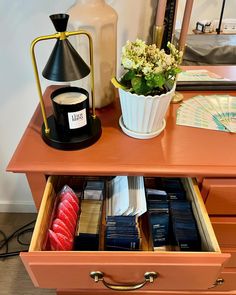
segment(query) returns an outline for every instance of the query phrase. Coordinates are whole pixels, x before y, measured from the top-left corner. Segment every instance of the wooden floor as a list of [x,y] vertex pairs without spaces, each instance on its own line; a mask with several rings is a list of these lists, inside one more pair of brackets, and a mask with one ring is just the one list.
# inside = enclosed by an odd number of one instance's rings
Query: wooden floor
[[[55,290],[38,289],[34,287],[23,265],[19,256],[16,256],[8,258],[0,259],[0,295],[21,295],[56,294]],[[0,231],[3,231],[9,237],[14,231],[18,229],[22,226],[36,219],[36,214],[30,213],[0,213]],[[13,251],[22,250],[28,247],[24,246],[18,244],[15,238],[9,245],[9,252]],[[24,242],[30,240],[31,234],[25,234],[23,238],[24,238]],[[0,253],[2,253],[6,249],[1,249]],[[1,242],[4,236],[0,235]]]

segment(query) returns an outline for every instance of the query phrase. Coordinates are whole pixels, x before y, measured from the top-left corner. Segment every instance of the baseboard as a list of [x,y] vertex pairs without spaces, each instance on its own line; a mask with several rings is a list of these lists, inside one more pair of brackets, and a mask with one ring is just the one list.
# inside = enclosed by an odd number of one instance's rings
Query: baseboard
[[0,201],[0,212],[9,212],[26,213],[35,213],[36,211],[35,204],[32,202],[27,201],[23,202],[16,202]]

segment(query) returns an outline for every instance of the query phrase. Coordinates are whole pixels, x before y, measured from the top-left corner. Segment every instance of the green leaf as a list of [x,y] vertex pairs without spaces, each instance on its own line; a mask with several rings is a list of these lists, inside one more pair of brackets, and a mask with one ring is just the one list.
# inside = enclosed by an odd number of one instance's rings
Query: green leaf
[[131,84],[135,92],[135,93],[139,94],[141,87],[142,81],[141,77],[135,77],[131,80]]
[[132,86],[135,93],[139,95],[144,94],[142,95],[146,95],[150,93],[151,89],[147,84],[145,79],[143,77],[139,77],[137,76],[135,77],[131,80],[131,82]]
[[166,77],[175,77],[179,72],[180,74],[181,70],[180,68],[175,68],[173,69],[172,69],[168,71],[167,70]]
[[167,80],[165,84],[165,85],[169,91],[172,89],[175,82],[176,81],[169,79],[171,80]]
[[132,70],[130,70],[124,74],[121,79],[121,82],[125,82],[130,81],[135,77],[135,72]]
[[152,74],[148,77],[147,78],[147,83],[148,87],[153,88],[163,88],[163,86],[165,83],[165,79],[163,75],[159,74]]

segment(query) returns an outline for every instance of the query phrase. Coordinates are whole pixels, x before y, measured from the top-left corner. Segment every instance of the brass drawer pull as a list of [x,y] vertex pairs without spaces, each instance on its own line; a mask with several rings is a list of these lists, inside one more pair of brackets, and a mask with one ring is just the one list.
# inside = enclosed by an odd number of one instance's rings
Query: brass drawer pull
[[144,275],[144,281],[140,283],[134,284],[133,283],[125,285],[119,285],[107,283],[104,278],[104,273],[103,273],[99,271],[93,271],[90,273],[90,277],[93,278],[96,283],[97,283],[101,280],[104,285],[104,286],[110,289],[117,291],[130,291],[139,289],[146,285],[146,283],[153,283],[154,279],[157,278],[158,274],[155,272],[146,272]]
[[211,289],[224,284],[224,279],[222,278],[218,278],[215,282],[209,289]]

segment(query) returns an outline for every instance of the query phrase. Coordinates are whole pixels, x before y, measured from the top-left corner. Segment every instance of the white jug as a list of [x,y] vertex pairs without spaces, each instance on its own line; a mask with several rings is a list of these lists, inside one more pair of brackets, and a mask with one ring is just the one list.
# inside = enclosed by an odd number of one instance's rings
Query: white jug
[[[67,11],[70,16],[68,26],[69,30],[85,30],[91,34],[93,40],[94,54],[94,87],[95,107],[100,108],[108,105],[115,99],[115,91],[110,81],[112,77],[116,76],[117,44],[117,22],[118,16],[115,10],[103,0],[79,0]],[[86,36],[79,36],[74,37],[74,43],[75,47],[84,60],[85,60],[89,66],[89,55],[88,40]],[[89,76],[73,84],[77,86],[85,88],[90,94],[90,74]],[[90,107],[91,105],[91,94],[90,96]]]

